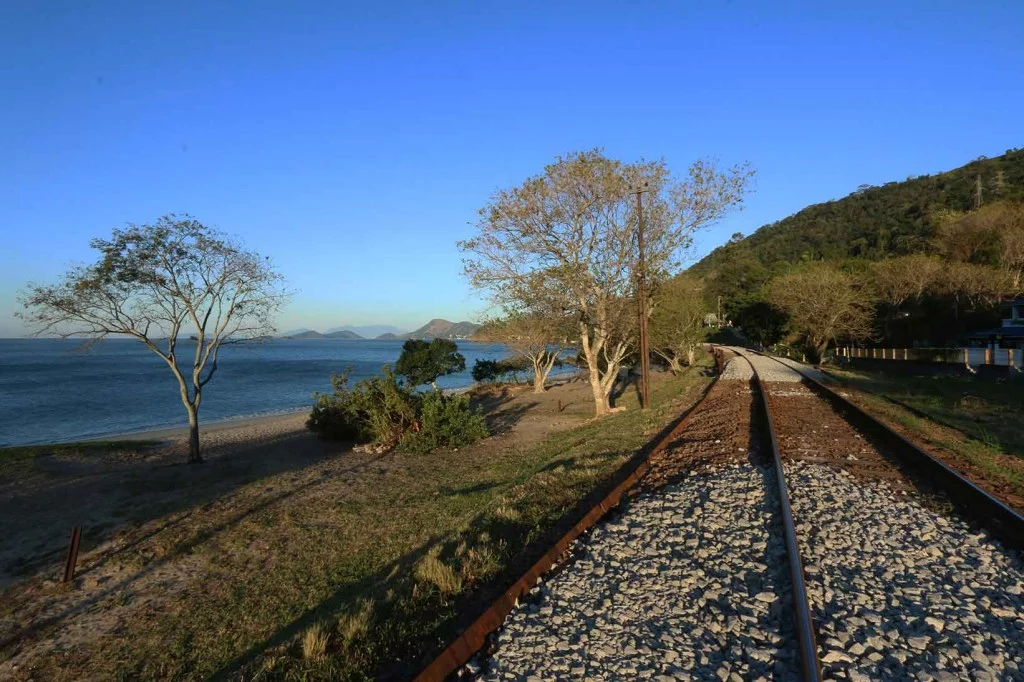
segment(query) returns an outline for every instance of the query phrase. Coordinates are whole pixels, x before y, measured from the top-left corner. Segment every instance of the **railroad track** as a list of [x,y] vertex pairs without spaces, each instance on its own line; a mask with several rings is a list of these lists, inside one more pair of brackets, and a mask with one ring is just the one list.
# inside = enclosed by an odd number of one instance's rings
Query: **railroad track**
[[[466,641],[465,635],[419,676],[423,681],[439,680],[458,668],[461,676],[490,680],[596,679],[717,680],[778,679],[1024,679],[1024,578],[1022,558],[961,520],[937,513],[920,502],[921,463],[901,451],[909,445],[876,430],[811,379],[776,360],[740,349],[727,349],[736,355],[703,399],[677,427],[664,435],[595,516],[612,513],[576,542],[555,548],[561,560],[550,574],[517,583],[516,599]],[[993,530],[1010,543],[1021,529],[1008,509],[989,517]],[[985,491],[951,494],[961,505]],[[629,487],[628,503],[613,509]],[[936,474],[940,488],[949,478]]]
[[[832,679],[1024,679],[1024,671],[1016,661],[1024,661],[1024,563],[1012,547],[1024,547],[1024,518],[977,486],[891,430],[817,380],[812,369],[734,347],[733,351],[748,359],[761,390],[783,490],[792,500],[796,547],[789,556],[803,559],[812,633],[824,677]],[[988,531],[934,510],[926,501],[937,492]],[[805,679],[813,679],[816,671],[804,669]]]

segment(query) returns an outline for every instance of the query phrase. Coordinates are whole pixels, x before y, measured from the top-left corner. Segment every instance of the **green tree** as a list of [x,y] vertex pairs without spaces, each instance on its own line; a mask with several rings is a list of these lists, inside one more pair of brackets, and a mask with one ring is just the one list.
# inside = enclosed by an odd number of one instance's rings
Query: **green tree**
[[732,320],[742,333],[745,338],[764,347],[770,346],[780,341],[785,335],[788,318],[783,311],[760,297],[744,299],[739,305],[735,305],[730,315]]
[[395,371],[404,377],[413,387],[430,383],[436,389],[436,380],[441,376],[465,370],[465,357],[458,352],[456,343],[450,339],[436,338],[429,342],[418,339],[409,339],[403,345],[402,352],[395,366]]
[[[30,284],[20,298],[27,312],[19,314],[39,334],[51,333],[66,337],[81,336],[95,341],[110,335],[133,337],[164,361],[175,378],[190,426],[189,462],[200,462],[199,415],[204,389],[216,373],[220,349],[225,345],[265,337],[273,332],[273,317],[287,299],[281,279],[268,260],[242,247],[238,242],[188,216],[169,215],[154,223],[115,230],[110,240],[94,239],[90,245],[101,254],[95,264],[73,268],[55,285]],[[194,335],[194,349],[179,343],[179,336]]]
[[691,276],[681,275],[667,281],[657,289],[653,298],[653,311],[649,325],[650,345],[653,352],[665,360],[673,374],[678,374],[684,364],[692,364],[697,350],[705,337],[703,322],[707,311],[703,296],[703,282]]

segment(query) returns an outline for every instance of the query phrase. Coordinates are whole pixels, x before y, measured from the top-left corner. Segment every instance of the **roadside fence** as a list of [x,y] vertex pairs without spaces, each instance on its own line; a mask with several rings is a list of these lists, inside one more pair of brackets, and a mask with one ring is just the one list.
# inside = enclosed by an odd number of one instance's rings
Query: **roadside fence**
[[1024,352],[1020,349],[962,348],[869,348],[841,347],[836,349],[836,354],[839,358],[854,359],[886,360],[915,362],[957,364],[962,365],[972,372],[979,366],[997,366],[1006,367],[1020,372],[1024,367]]

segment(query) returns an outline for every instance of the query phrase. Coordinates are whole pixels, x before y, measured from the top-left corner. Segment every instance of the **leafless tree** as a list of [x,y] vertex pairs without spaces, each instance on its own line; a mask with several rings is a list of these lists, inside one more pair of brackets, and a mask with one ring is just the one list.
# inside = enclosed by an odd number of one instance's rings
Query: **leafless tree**
[[937,257],[920,254],[916,254],[883,260],[872,264],[873,280],[876,292],[881,300],[897,309],[908,302],[918,301],[932,288],[939,277],[944,266],[943,261]]
[[954,301],[954,317],[959,317],[960,310],[964,308],[969,309],[991,307],[997,304],[1001,297],[1012,290],[1010,276],[1005,270],[992,266],[954,261],[945,264],[935,284],[935,293],[948,296]]
[[537,271],[544,273],[544,287],[561,295],[561,307],[575,317],[579,344],[587,363],[597,416],[610,411],[609,396],[624,358],[634,345],[638,315],[634,307],[638,255],[635,189],[645,185],[645,243],[648,282],[663,279],[676,268],[680,251],[688,245],[694,232],[720,219],[730,208],[740,203],[752,172],[744,165],[723,171],[707,160],[694,163],[685,181],[674,181],[663,161],[627,164],[607,158],[598,149],[557,158],[541,175],[527,179],[520,187],[497,192],[480,212],[476,236],[458,244],[466,255],[465,270],[473,286],[487,292],[496,304],[516,306],[531,299]]
[[571,345],[569,335],[574,333],[572,321],[551,311],[544,313],[536,311],[526,312],[509,311],[503,316],[485,323],[474,337],[479,340],[506,344],[516,355],[524,358],[530,362],[534,373],[533,387],[535,393],[543,393],[548,376],[564,350]]
[[[95,239],[90,245],[101,253],[97,263],[72,268],[59,283],[50,285],[30,284],[20,297],[26,311],[19,314],[39,334],[85,337],[95,341],[114,334],[137,339],[166,363],[177,383],[190,425],[189,462],[200,462],[199,415],[203,391],[217,371],[220,348],[226,344],[265,337],[273,332],[273,317],[287,299],[280,277],[268,261],[241,247],[237,242],[189,217],[169,215],[152,224],[116,229],[109,240]],[[194,334],[196,346],[187,360],[188,349],[179,337]]]
[[821,358],[830,343],[844,339],[857,340],[868,338],[871,334],[872,312],[871,297],[866,285],[853,276],[826,262],[815,262],[773,280],[769,286],[770,301],[789,315],[791,330],[806,339]]

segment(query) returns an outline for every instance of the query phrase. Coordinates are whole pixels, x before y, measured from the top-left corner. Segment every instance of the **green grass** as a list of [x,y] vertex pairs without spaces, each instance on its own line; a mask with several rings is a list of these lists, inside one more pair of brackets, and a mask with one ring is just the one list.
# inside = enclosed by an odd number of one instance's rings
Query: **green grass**
[[110,440],[106,441],[88,441],[49,445],[38,445],[0,448],[0,479],[20,477],[32,471],[36,460],[40,457],[49,456],[64,458],[91,458],[115,456],[138,453],[159,444],[159,441],[140,440]]
[[[1024,395],[1024,381],[1017,379],[982,380],[977,378],[953,376],[923,376],[900,372],[874,372],[833,369],[828,370],[830,376],[862,392],[863,399],[874,412],[886,417],[980,469],[998,483],[1006,483],[1016,495],[1024,495]],[[921,414],[905,409],[904,404]]]
[[653,410],[640,411],[632,390],[620,401],[628,410],[554,433],[532,445],[518,448],[490,440],[455,452],[392,455],[383,467],[373,458],[357,473],[352,473],[353,454],[312,465],[309,471],[250,484],[214,502],[139,549],[136,558],[124,561],[145,571],[175,560],[199,563],[205,568],[163,602],[149,605],[123,623],[127,637],[101,639],[68,657],[49,657],[35,673],[49,679],[100,678],[131,679],[373,679],[380,675],[408,678],[456,635],[465,616],[493,599],[537,557],[528,550],[548,543],[560,518],[697,397],[709,380],[697,369],[652,383]]

